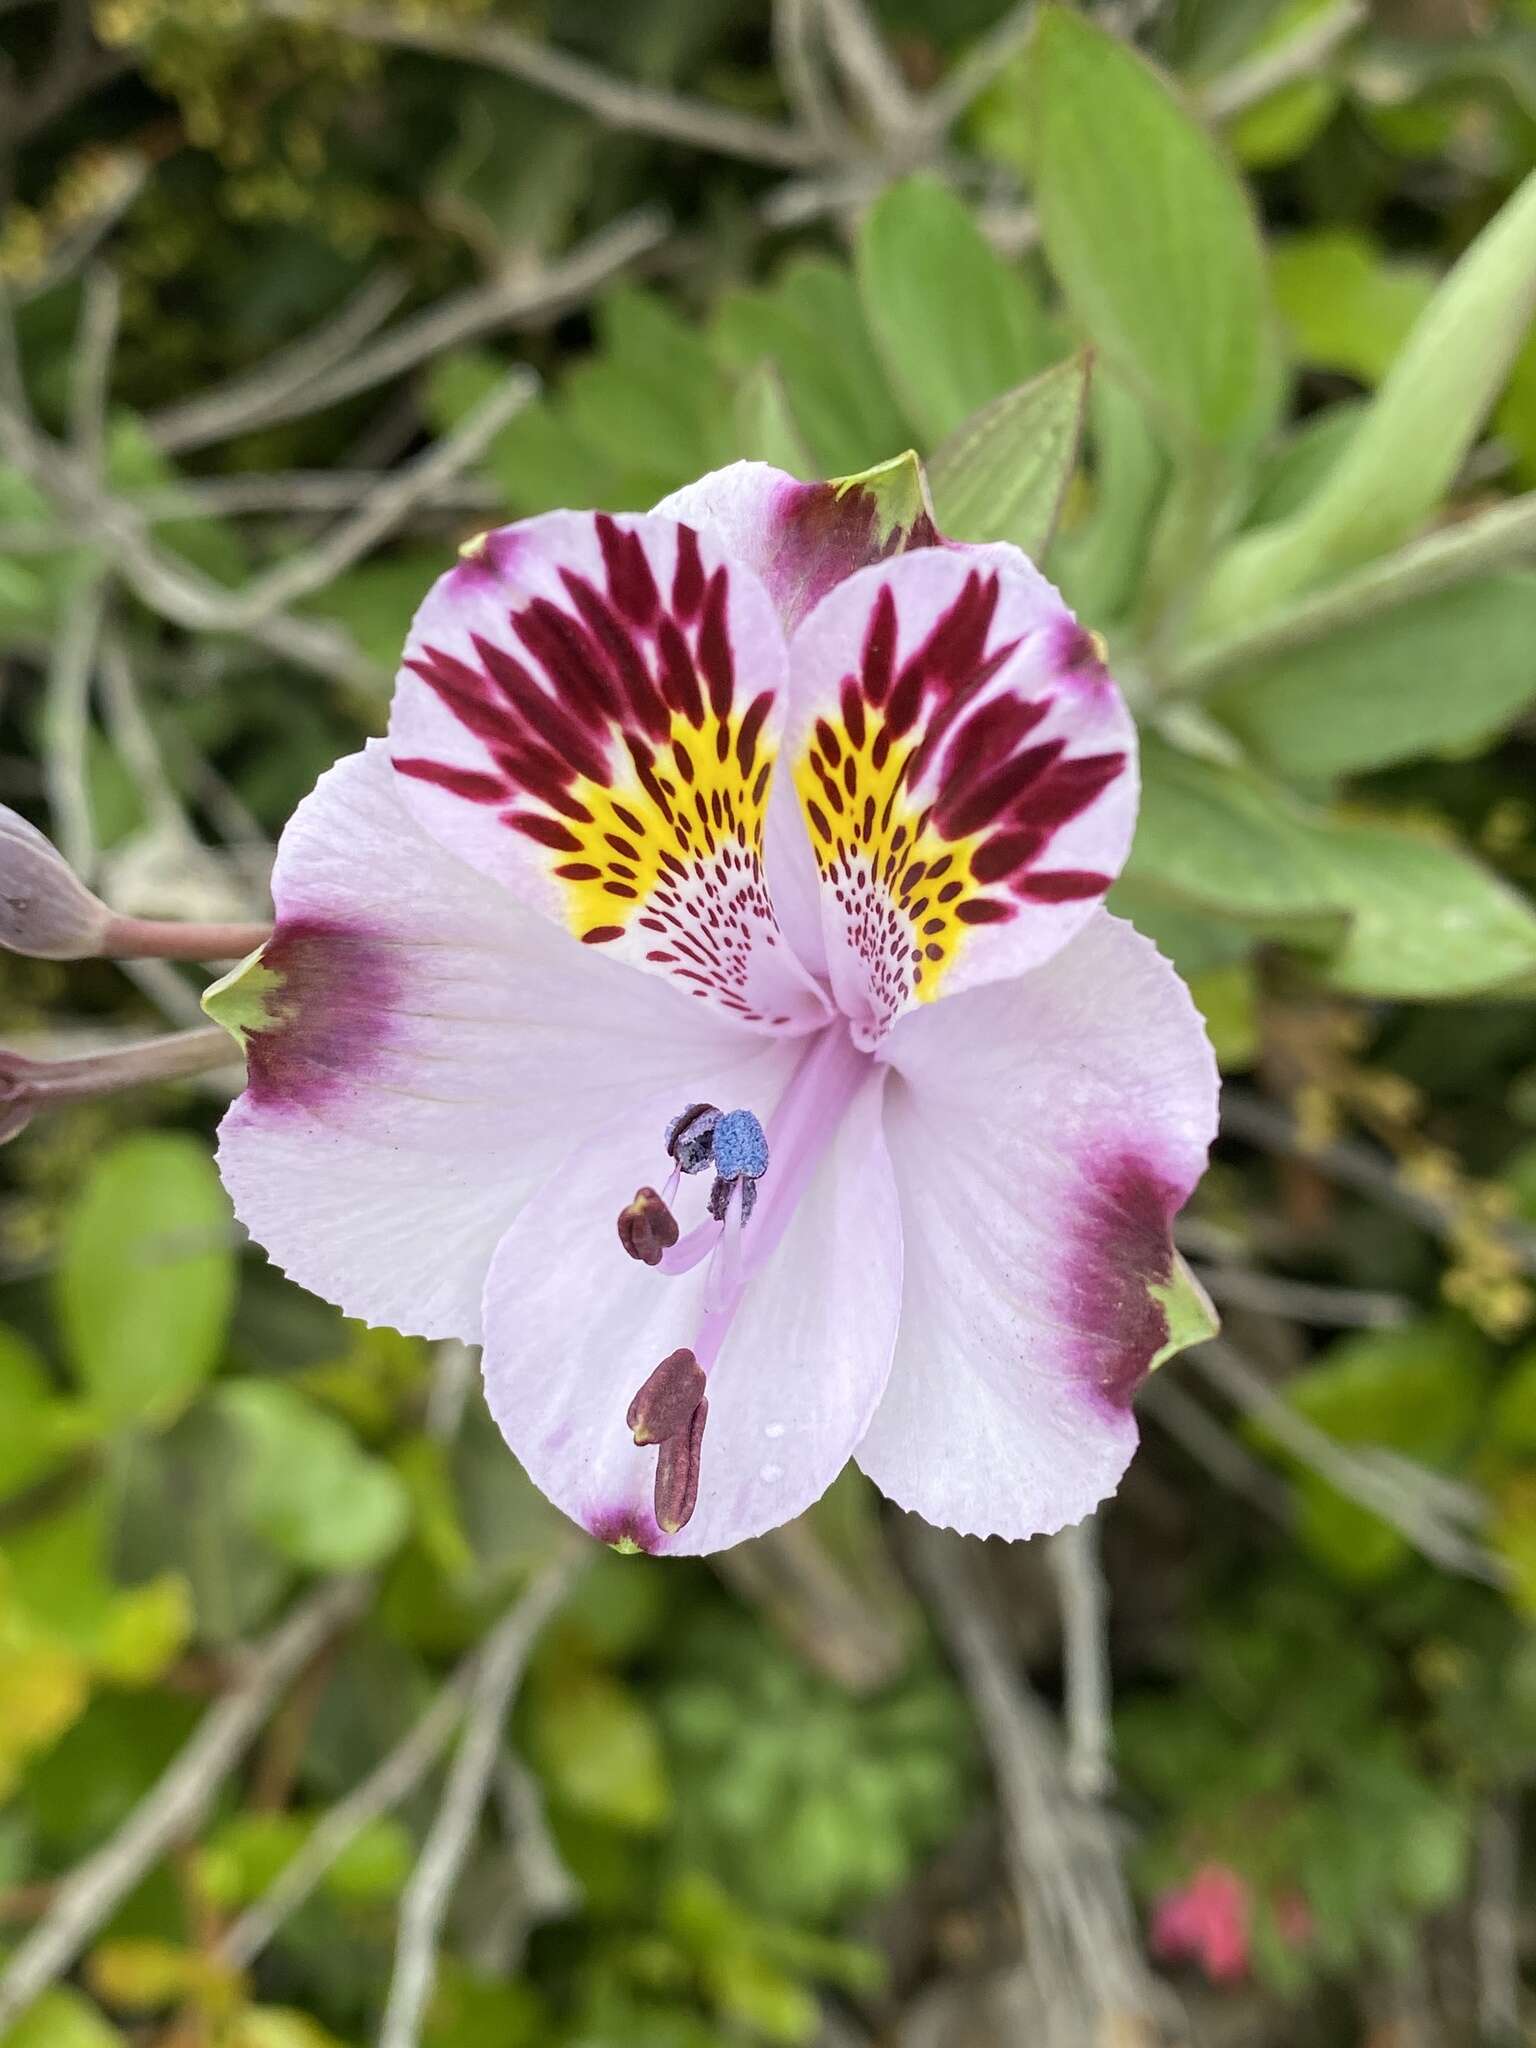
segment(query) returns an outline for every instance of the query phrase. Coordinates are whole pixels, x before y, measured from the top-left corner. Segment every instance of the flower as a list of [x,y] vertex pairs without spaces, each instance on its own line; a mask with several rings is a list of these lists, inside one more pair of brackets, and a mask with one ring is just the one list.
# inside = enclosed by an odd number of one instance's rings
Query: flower
[[428,595],[410,632],[385,738],[334,766],[296,812],[278,849],[275,932],[241,997],[250,1082],[221,1127],[220,1166],[242,1219],[292,1276],[352,1314],[422,1335],[482,1342],[488,1404],[525,1470],[570,1516],[617,1547],[702,1554],[766,1531],[812,1504],[851,1456],[900,1505],[964,1531],[1022,1537],[1079,1519],[1116,1486],[1136,1443],[1131,1394],[1168,1338],[1172,1219],[1202,1171],[1215,1122],[1215,1065],[1191,999],[1153,947],[1101,906],[1134,829],[1135,731],[1094,641],[1017,549],[941,542],[907,462],[844,484],[803,485],[758,463],[718,471],[644,515],[547,514],[478,538]]
[[1154,1909],[1151,1931],[1151,1951],[1162,1960],[1195,1960],[1211,1983],[1233,1983],[1247,1976],[1250,1957],[1250,1900],[1245,1882],[1228,1865],[1209,1863],[1200,1867],[1186,1884],[1163,1894]]

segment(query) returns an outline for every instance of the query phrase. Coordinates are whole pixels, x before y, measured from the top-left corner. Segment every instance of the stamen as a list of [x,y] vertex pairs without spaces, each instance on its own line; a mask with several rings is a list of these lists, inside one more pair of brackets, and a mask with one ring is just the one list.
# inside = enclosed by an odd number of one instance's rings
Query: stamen
[[679,1227],[663,1197],[653,1187],[643,1186],[637,1190],[634,1200],[618,1214],[617,1227],[620,1242],[630,1257],[653,1267],[660,1264],[664,1251],[678,1242]]
[[691,1349],[677,1349],[661,1362],[646,1380],[631,1403],[625,1419],[637,1446],[660,1444],[686,1432],[705,1391],[706,1377]]
[[756,1201],[756,1181],[768,1170],[769,1150],[761,1122],[750,1110],[736,1110],[720,1117],[713,1132],[713,1158],[717,1176],[710,1192],[710,1213],[717,1221],[726,1222],[732,1189],[739,1184],[741,1221],[749,1221]]
[[689,1105],[667,1125],[664,1139],[665,1149],[680,1172],[690,1174],[701,1172],[713,1163],[713,1136],[721,1115],[718,1109],[708,1103],[695,1103]]
[[654,1490],[654,1509],[658,1526],[668,1534],[677,1534],[692,1517],[697,1502],[702,1438],[708,1413],[708,1399],[701,1399],[694,1410],[687,1429],[664,1442],[659,1449]]

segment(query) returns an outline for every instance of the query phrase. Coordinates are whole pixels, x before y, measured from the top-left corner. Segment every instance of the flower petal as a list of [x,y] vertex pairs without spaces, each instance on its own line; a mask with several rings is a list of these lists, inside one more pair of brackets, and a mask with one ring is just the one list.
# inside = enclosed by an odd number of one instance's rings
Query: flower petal
[[[249,1084],[221,1124],[219,1163],[239,1214],[255,1238],[295,1280],[356,1316],[426,1336],[478,1337],[483,1284],[493,1251],[519,1206],[566,1152],[635,1096],[663,1093],[675,1109],[711,1088],[744,1089],[769,1044],[681,996],[672,986],[569,943],[564,934],[448,853],[411,820],[382,742],[330,769],[284,831],[273,882],[278,924],[257,973],[268,1017],[247,1036]],[[651,1173],[663,1165],[660,1123],[652,1134]]]
[[901,1237],[896,1189],[880,1128],[881,1077],[876,1075],[850,1105],[777,1248],[751,1280],[710,1374],[697,1506],[676,1535],[660,1530],[652,1507],[658,1452],[636,1447],[625,1419],[631,1400],[661,1360],[697,1345],[708,1280],[706,1265],[669,1277],[624,1258],[613,1232],[615,1202],[652,1160],[654,1105],[566,1163],[523,1211],[496,1252],[485,1294],[486,1395],[505,1437],[535,1483],[571,1516],[608,1543],[697,1555],[725,1548],[787,1521],[819,1497],[850,1457],[884,1389],[895,1339],[901,1292]]
[[777,607],[786,632],[791,633],[816,603],[855,571],[905,551],[939,544],[917,458],[908,456],[861,477],[806,483],[763,462],[741,461],[711,473],[661,500],[655,512],[690,523],[755,572]]
[[1134,825],[1137,785],[1134,726],[1093,642],[1049,585],[1016,550],[929,549],[860,571],[829,595],[801,625],[791,645],[792,705],[785,745],[821,875],[823,921],[834,992],[867,1043],[908,1008],[1034,967],[1060,948],[1089,918],[1125,858]]
[[899,1505],[966,1533],[1024,1538],[1080,1519],[1115,1488],[1137,1442],[1130,1398],[1164,1340],[1167,1324],[1155,1293],[1172,1273],[1171,1220],[1199,1179],[1216,1125],[1217,1073],[1199,1016],[1175,973],[1131,927],[1102,911],[1045,967],[903,1019],[883,1046],[896,1072],[887,1097],[887,1137],[902,1193],[906,1278],[901,1333],[888,1391],[856,1460]]
[[825,998],[797,961],[775,918],[761,867],[767,799],[783,718],[786,670],[783,637],[769,599],[750,570],[728,559],[717,544],[668,518],[552,513],[481,537],[429,594],[412,627],[392,707],[389,742],[407,805],[435,839],[590,946],[664,976],[692,996],[754,1026],[801,1030],[825,1020]]

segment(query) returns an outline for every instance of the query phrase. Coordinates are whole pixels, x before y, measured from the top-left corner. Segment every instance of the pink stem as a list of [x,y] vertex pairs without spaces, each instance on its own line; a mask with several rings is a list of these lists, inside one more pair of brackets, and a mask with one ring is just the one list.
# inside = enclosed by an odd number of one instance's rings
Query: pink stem
[[186,1077],[232,1063],[239,1056],[223,1028],[209,1025],[118,1050],[53,1061],[38,1061],[0,1048],[0,1142],[14,1135],[37,1112],[66,1102],[97,1097],[152,1082]]
[[113,915],[98,947],[101,956],[112,958],[157,958],[198,962],[242,958],[272,937],[271,923],[188,923]]

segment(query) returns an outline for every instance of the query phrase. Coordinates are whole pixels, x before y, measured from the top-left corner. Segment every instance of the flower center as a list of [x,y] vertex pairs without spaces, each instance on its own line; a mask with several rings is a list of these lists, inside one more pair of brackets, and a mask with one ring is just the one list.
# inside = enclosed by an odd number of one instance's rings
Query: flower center
[[[627,1419],[637,1444],[658,1446],[654,1509],[660,1528],[673,1535],[687,1523],[696,1504],[702,1443],[709,1405],[705,1389],[748,1285],[774,1255],[849,1103],[876,1065],[841,1021],[810,1037],[765,1130],[756,1113],[743,1107],[724,1112],[707,1103],[691,1103],[668,1124],[663,1141],[674,1167],[663,1192],[642,1187],[617,1221],[620,1239],[629,1255],[673,1278],[710,1261],[693,1345],[674,1351],[656,1367],[634,1398]],[[707,1217],[684,1235],[671,1210],[683,1176],[698,1174],[713,1169]]]

